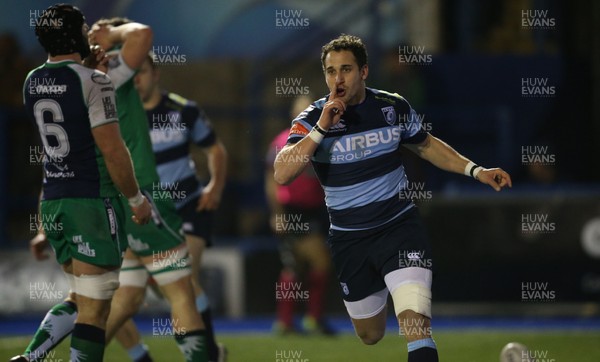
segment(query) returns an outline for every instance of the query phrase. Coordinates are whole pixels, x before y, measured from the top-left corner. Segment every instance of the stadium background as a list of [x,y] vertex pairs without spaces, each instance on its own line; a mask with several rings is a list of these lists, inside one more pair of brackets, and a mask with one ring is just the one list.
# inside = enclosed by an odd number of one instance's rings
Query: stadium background
[[[153,27],[155,52],[164,55],[161,67],[163,87],[198,102],[205,109],[230,155],[227,185],[216,221],[216,247],[207,254],[203,277],[219,319],[216,328],[249,325],[265,331],[274,312],[278,267],[277,242],[268,227],[268,213],[264,192],[264,161],[269,141],[290,122],[289,108],[294,97],[308,90],[317,98],[327,93],[319,61],[321,45],[342,32],[360,35],[368,45],[370,72],[368,86],[397,92],[408,99],[434,134],[483,166],[501,166],[513,176],[514,189],[497,194],[464,176],[446,174],[404,153],[410,180],[423,187],[418,202],[430,232],[436,264],[434,287],[434,314],[449,323],[487,325],[509,321],[508,331],[523,325],[579,327],[598,331],[600,311],[600,159],[595,146],[600,132],[600,6],[591,0],[574,2],[521,0],[480,2],[474,0],[300,1],[173,1],[110,0],[102,2],[76,1],[91,23],[103,16],[123,15]],[[32,334],[31,321],[38,321],[53,300],[31,299],[31,284],[56,281],[60,291],[62,278],[54,260],[37,263],[27,253],[27,240],[33,236],[29,223],[35,212],[42,170],[34,156],[40,144],[35,127],[25,119],[21,103],[21,86],[27,71],[45,60],[29,22],[53,1],[19,2],[5,2],[0,18],[1,99],[0,114],[0,226],[0,334]],[[342,328],[348,328],[337,285],[332,280],[326,308]],[[143,311],[148,318],[165,311],[164,305],[152,297]],[[546,297],[524,298],[526,286],[545,293]],[[425,55],[412,64],[400,55]],[[547,96],[525,93],[530,88]]]

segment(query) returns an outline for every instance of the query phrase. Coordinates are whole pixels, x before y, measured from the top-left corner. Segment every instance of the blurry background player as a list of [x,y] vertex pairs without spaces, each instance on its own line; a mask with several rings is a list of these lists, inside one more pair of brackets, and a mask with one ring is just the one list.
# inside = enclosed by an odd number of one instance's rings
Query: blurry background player
[[423,130],[419,119],[409,103],[399,95],[365,87],[369,70],[366,48],[359,37],[343,35],[323,46],[321,60],[329,95],[315,102],[294,119],[287,145],[279,152],[274,164],[274,181],[287,185],[300,175],[310,160],[323,187],[331,223],[328,241],[347,310],[359,338],[366,344],[373,345],[385,335],[387,297],[391,292],[397,321],[408,343],[408,362],[438,362],[437,349],[431,335],[431,291],[432,273],[431,251],[421,219],[412,200],[402,196],[408,182],[398,151],[400,146],[404,146],[422,158],[444,170],[471,176],[499,191],[506,186],[511,186],[510,176],[499,168],[485,169],[473,163],[442,141]]
[[[279,285],[291,285],[299,280],[300,276],[306,275],[308,295],[306,314],[302,321],[303,331],[309,333],[321,333],[331,335],[335,333],[322,318],[324,305],[324,301],[330,269],[330,255],[325,243],[328,224],[328,216],[323,200],[323,190],[312,168],[308,168],[293,182],[285,186],[276,184],[273,178],[273,165],[277,152],[285,146],[289,133],[289,128],[278,134],[271,144],[267,157],[267,166],[265,178],[266,194],[271,211],[271,228],[281,239],[279,250],[283,267],[278,280]],[[277,319],[273,327],[274,332],[280,334],[295,332],[293,321],[296,304],[296,299],[277,299]],[[291,110],[291,117],[295,117],[308,107],[313,100],[307,95],[296,97]],[[291,215],[300,215],[297,227],[283,225],[286,220],[290,221]],[[303,226],[308,224],[308,230]]]
[[[203,250],[212,244],[212,224],[213,214],[219,205],[225,184],[227,156],[225,147],[217,138],[205,114],[195,103],[176,94],[162,91],[159,84],[160,72],[156,67],[151,54],[145,60],[135,78],[135,86],[139,93],[147,115],[150,133],[157,164],[157,169],[162,185],[161,190],[171,191],[171,196],[183,221],[183,228],[191,258],[192,270],[192,281],[196,298],[196,306],[205,324],[209,358],[212,361],[223,361],[226,353],[223,346],[215,341],[208,299],[199,282],[200,264]],[[210,180],[204,188],[197,178],[195,166],[190,150],[191,143],[201,147],[207,156]],[[129,320],[117,333],[116,338],[128,350],[136,347],[140,342],[140,337],[133,321]]]
[[[208,361],[205,326],[195,306],[188,250],[183,237],[181,218],[177,215],[172,199],[160,199],[153,202],[155,212],[152,230],[144,232],[133,225],[127,225],[129,248],[125,256],[119,280],[121,285],[115,296],[108,322],[108,338],[136,313],[143,302],[148,272],[152,275],[162,293],[169,301],[175,336],[178,346],[187,361]],[[108,72],[117,88],[117,102],[119,113],[123,112],[127,117],[125,140],[133,156],[135,167],[146,176],[144,180],[138,180],[143,189],[152,195],[160,185],[147,124],[146,115],[139,96],[134,86],[135,72],[141,67],[152,45],[152,33],[149,27],[124,18],[100,19],[92,27],[89,33],[90,43],[99,46],[106,51],[111,59],[108,63]],[[138,348],[127,350],[133,360],[147,360],[145,348]]]
[[[82,13],[71,5],[60,4],[48,8],[40,18],[35,32],[41,44],[49,55],[47,62],[30,73],[24,83],[24,103],[29,116],[37,123],[45,152],[43,188],[40,209],[43,226],[41,232],[55,250],[57,261],[62,265],[70,285],[69,298],[51,309],[42,322],[39,332],[27,348],[26,356],[15,356],[12,361],[27,361],[43,357],[46,345],[64,338],[54,333],[65,328],[73,332],[71,340],[71,361],[102,361],[105,347],[105,330],[112,297],[118,286],[118,271],[125,246],[124,209],[119,198],[119,189],[127,198],[136,222],[146,224],[152,215],[150,205],[138,188],[131,159],[120,133],[113,86],[106,74],[81,66],[82,61],[90,52],[86,34],[88,28]],[[44,233],[49,223],[59,223],[63,227]]]
[[[125,231],[127,235],[128,246],[119,276],[120,285],[114,296],[106,326],[106,342],[110,340],[123,323],[137,312],[143,301],[148,272],[153,275],[161,291],[170,303],[174,338],[186,361],[208,361],[204,325],[195,306],[187,248],[181,228],[181,221],[171,200],[163,200],[157,203],[150,200],[153,208],[153,222],[143,228],[126,219]],[[145,113],[138,94],[133,85],[134,74],[146,58],[152,44],[152,31],[148,26],[120,18],[101,20],[94,24],[88,35],[91,43],[105,50],[112,50],[111,56],[105,67],[116,89],[117,110],[120,118],[119,128],[133,160],[137,180],[143,192],[149,195],[155,186],[160,184],[152,151]],[[55,347],[73,328],[65,318],[60,325],[55,324],[45,327],[53,330],[54,338],[45,338],[41,327],[33,341],[38,352],[45,353]],[[148,361],[149,357],[145,348],[140,348],[127,351],[132,359],[138,361]],[[37,239],[32,246],[34,254],[41,253],[45,245],[43,240]]]

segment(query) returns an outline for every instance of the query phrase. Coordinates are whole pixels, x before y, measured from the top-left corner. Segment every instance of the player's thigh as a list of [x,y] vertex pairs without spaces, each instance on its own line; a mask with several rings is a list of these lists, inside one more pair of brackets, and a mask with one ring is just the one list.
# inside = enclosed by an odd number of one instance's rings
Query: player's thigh
[[377,343],[385,335],[387,309],[386,304],[388,293],[387,288],[359,300],[350,302],[344,301],[357,335],[364,343],[369,345]]
[[[131,220],[132,213],[130,209],[126,208],[126,229],[128,245],[131,250],[138,256],[143,258],[148,257],[161,258],[164,253],[185,243],[182,227],[182,221],[175,209],[173,202],[167,199],[156,200],[152,200],[150,194],[145,193],[151,203],[153,210],[153,218],[147,225],[139,225]],[[124,203],[127,201],[122,197],[120,202]]]
[[[116,198],[93,199],[75,198],[64,198],[66,199],[49,200],[41,201],[41,212],[43,220],[43,225],[49,242],[55,251],[57,260],[61,264],[66,264],[70,259],[78,260],[87,264],[108,268],[120,266],[126,238],[122,228],[124,221],[124,212],[121,202]],[[81,264],[77,265],[82,268]]]
[[385,236],[376,246],[379,251],[378,262],[381,266],[381,272],[384,278],[386,285],[392,296],[396,317],[406,310],[410,310],[431,319],[431,294],[433,261],[431,257],[431,252],[424,226],[416,210],[411,210],[389,226]]
[[351,318],[351,320],[355,330],[359,336],[364,335],[372,334],[376,335],[380,335],[384,333],[386,326],[387,309],[385,308],[380,311],[380,312],[373,316],[368,318],[363,319],[359,319]]
[[372,247],[371,243],[374,233],[370,232],[352,232],[332,231],[328,239],[336,273],[341,287],[343,300],[349,315],[352,320],[357,335],[364,343],[369,345],[377,343],[383,336],[385,332],[385,316],[388,291],[384,282],[373,262],[373,258],[370,251]]
[[[191,199],[184,205],[180,207],[177,211],[182,220],[182,228],[187,240],[188,236],[203,240],[204,244],[203,247],[207,248],[212,246],[212,237],[214,213],[215,212],[206,210],[200,211],[196,211],[196,207],[198,203],[198,198]],[[190,253],[192,251],[190,245]]]
[[[360,301],[387,288],[385,282],[373,262],[371,240],[372,242],[372,233],[359,231],[355,232],[332,230],[329,235],[328,243],[336,275],[340,284],[342,296],[344,302],[353,302]],[[350,314],[351,317],[359,319],[370,317],[376,314],[379,310],[366,313],[360,312],[358,316]]]
[[119,276],[120,289],[127,287],[132,287],[145,289],[148,283],[149,274],[145,266],[139,256],[138,256],[129,248],[128,248],[123,259]]
[[111,299],[118,286],[118,267],[102,267],[91,264],[73,258],[72,266],[78,311],[77,323],[90,324],[105,329],[107,319],[110,308]]

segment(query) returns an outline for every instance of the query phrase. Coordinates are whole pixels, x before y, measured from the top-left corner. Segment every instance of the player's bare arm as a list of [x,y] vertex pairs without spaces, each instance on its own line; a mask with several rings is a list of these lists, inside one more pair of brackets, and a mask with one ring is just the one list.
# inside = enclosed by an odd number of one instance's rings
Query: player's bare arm
[[[310,156],[312,156],[319,145],[320,141],[314,139],[309,134],[298,142],[292,145],[286,145],[277,155],[274,164],[274,178],[276,182],[282,185],[286,185],[292,182],[304,169],[310,161]],[[334,89],[330,98],[324,105],[321,115],[316,125],[322,132],[326,133],[331,127],[339,122],[346,108],[346,103],[340,98],[336,96],[337,92]],[[312,130],[311,133],[319,131]]]
[[[147,200],[142,196],[140,202],[139,195],[140,191],[136,180],[130,155],[121,137],[118,122],[113,122],[96,127],[91,130],[96,144],[100,150],[104,158],[107,169],[114,183],[124,196],[130,200],[130,205],[134,214],[132,219],[139,224],[145,224],[150,220],[151,214],[151,207]],[[132,205],[131,200],[135,198],[137,199]]]
[[[414,145],[403,145],[408,149],[415,153],[420,157],[430,162],[437,167],[446,171],[463,174],[470,160],[459,153],[446,143],[430,134],[428,134],[426,139],[422,143]],[[481,182],[490,186],[498,191],[507,186],[512,188],[512,182],[509,174],[500,168],[489,168],[491,169],[482,168],[477,174],[475,178]]]
[[119,44],[123,44],[121,54],[128,67],[132,69],[137,69],[141,66],[152,46],[153,36],[152,30],[148,25],[132,22],[115,27],[110,25],[102,25],[94,24],[89,33],[89,42],[93,45],[100,45],[104,50],[108,50]]
[[208,210],[216,210],[220,203],[223,190],[225,185],[227,162],[227,152],[223,144],[218,140],[213,145],[204,149],[208,162],[208,168],[210,176],[210,180],[207,185],[203,188],[201,197],[198,202],[197,211]]

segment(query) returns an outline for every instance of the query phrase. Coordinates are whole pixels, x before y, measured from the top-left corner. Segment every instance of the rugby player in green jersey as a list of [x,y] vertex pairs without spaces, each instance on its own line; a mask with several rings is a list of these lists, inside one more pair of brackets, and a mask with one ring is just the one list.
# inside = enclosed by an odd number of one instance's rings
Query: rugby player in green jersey
[[[34,33],[48,54],[47,62],[30,72],[25,81],[23,92],[25,107],[30,117],[38,126],[45,153],[43,187],[40,204],[40,234],[52,247],[66,275],[70,288],[69,298],[49,311],[40,328],[47,345],[60,338],[50,326],[57,324],[66,325],[73,334],[71,340],[71,361],[102,361],[105,345],[105,330],[112,297],[119,284],[118,276],[125,244],[125,208],[130,210],[132,221],[135,225],[148,223],[151,216],[151,206],[141,193],[136,181],[131,159],[121,135],[115,106],[114,87],[110,79],[102,72],[86,68],[80,63],[90,52],[86,34],[88,28],[83,15],[78,8],[65,4],[50,6],[40,17]],[[43,359],[38,348],[28,349],[27,356],[18,356],[12,359],[17,361]],[[119,191],[128,199],[129,207],[125,207],[119,197]]]

